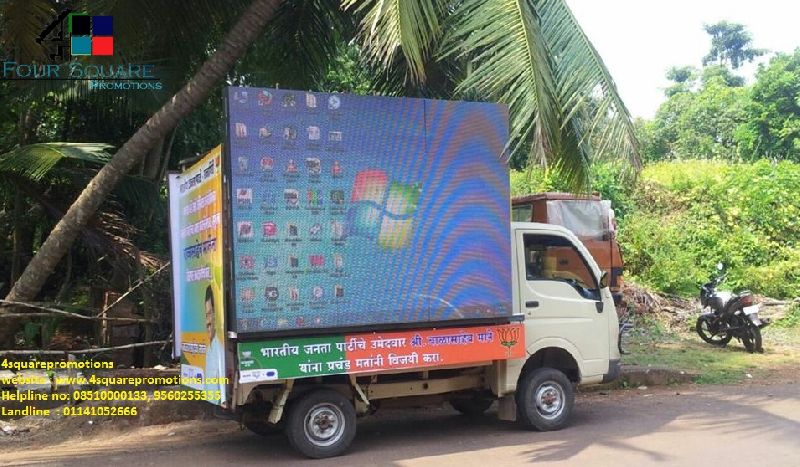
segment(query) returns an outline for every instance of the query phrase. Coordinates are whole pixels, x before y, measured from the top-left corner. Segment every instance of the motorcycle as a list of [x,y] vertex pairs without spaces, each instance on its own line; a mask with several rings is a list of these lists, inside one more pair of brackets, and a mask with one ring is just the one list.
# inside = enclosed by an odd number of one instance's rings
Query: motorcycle
[[718,274],[700,288],[700,300],[703,311],[696,323],[696,332],[707,343],[722,347],[726,346],[734,336],[741,341],[747,351],[751,353],[763,352],[761,330],[769,324],[769,320],[759,318],[759,305],[755,303],[752,293],[748,291],[736,293],[728,291],[718,291],[717,287],[723,282],[726,277],[722,263],[717,263]]

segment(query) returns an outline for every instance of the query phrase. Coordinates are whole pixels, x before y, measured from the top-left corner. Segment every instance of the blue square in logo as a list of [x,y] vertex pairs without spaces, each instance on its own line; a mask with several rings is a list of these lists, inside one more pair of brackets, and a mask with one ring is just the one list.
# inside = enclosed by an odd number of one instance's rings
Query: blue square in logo
[[71,38],[71,55],[75,56],[80,55],[91,55],[92,45],[91,36],[74,36],[74,34]]
[[92,16],[92,35],[99,36],[109,36],[113,35],[113,16]]

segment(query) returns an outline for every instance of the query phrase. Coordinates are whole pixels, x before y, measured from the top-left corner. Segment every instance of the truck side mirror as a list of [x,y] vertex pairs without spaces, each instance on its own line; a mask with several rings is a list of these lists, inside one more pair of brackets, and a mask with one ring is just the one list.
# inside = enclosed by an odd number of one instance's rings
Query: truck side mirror
[[603,271],[600,278],[599,284],[601,289],[604,288],[608,287],[608,271]]

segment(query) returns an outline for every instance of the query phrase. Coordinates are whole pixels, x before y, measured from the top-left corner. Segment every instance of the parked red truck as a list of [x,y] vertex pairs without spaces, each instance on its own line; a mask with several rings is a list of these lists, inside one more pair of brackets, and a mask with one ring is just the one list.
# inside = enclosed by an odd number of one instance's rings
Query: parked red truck
[[[604,200],[596,194],[588,195],[554,192],[545,192],[512,198],[512,222],[534,222],[561,225],[572,231],[583,243],[589,251],[602,271],[608,274],[610,288],[616,304],[620,303],[623,269],[623,260],[620,248],[616,238],[616,229],[614,213],[610,200]],[[582,268],[575,268],[575,259],[571,260],[562,257],[555,267],[567,277],[571,275],[580,275]]]

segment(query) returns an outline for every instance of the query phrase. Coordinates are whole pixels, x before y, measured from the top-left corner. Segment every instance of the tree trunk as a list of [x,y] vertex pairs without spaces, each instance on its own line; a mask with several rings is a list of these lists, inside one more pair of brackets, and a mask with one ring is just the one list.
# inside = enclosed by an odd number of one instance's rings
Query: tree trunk
[[156,180],[159,184],[165,182],[166,178],[167,169],[171,158],[172,150],[177,132],[175,129],[172,133],[166,146]]
[[13,222],[11,266],[10,279],[9,284],[12,286],[20,277],[24,266],[23,261],[23,255],[26,255],[31,251],[23,252],[23,246],[25,233],[23,224],[29,221],[24,214],[26,206],[25,197],[21,191],[17,190],[14,196]]
[[[26,265],[25,261],[33,251],[32,226],[31,218],[26,213],[28,205],[27,198],[20,190],[16,190],[14,197],[14,206],[13,217],[11,267],[9,284],[13,290],[14,285],[22,275]],[[32,106],[24,104],[20,111],[20,116],[18,125],[19,145],[24,146],[33,142],[35,138],[36,122]],[[18,318],[8,318],[0,330],[0,338],[4,342],[14,344],[15,331],[20,328],[25,321]]]
[[149,180],[157,182],[157,178],[160,165],[165,150],[165,146],[170,135],[166,135],[160,139],[156,144],[146,155],[141,165],[142,167],[141,175]]
[[[13,232],[12,237],[13,245],[10,284],[12,288],[21,275],[25,266],[24,258],[31,254],[32,250],[32,243],[31,234],[29,226],[31,222],[29,218],[25,213],[27,206],[27,199],[21,191],[17,190],[14,197],[13,226]],[[24,146],[33,142],[34,138],[36,124],[34,120],[33,109],[28,105],[20,114],[18,130],[19,134],[19,145]]]
[[[213,88],[227,73],[255,40],[280,4],[281,0],[254,0],[226,36],[220,46],[202,66],[192,79],[155,114],[120,148],[107,165],[101,169],[82,192],[50,234],[7,296],[6,300],[29,301],[35,299],[45,282],[82,229],[104,201],[120,179],[139,163],[156,142],[173,130],[178,122],[204,101]],[[0,342],[8,343],[9,334],[16,330],[0,329]]]

